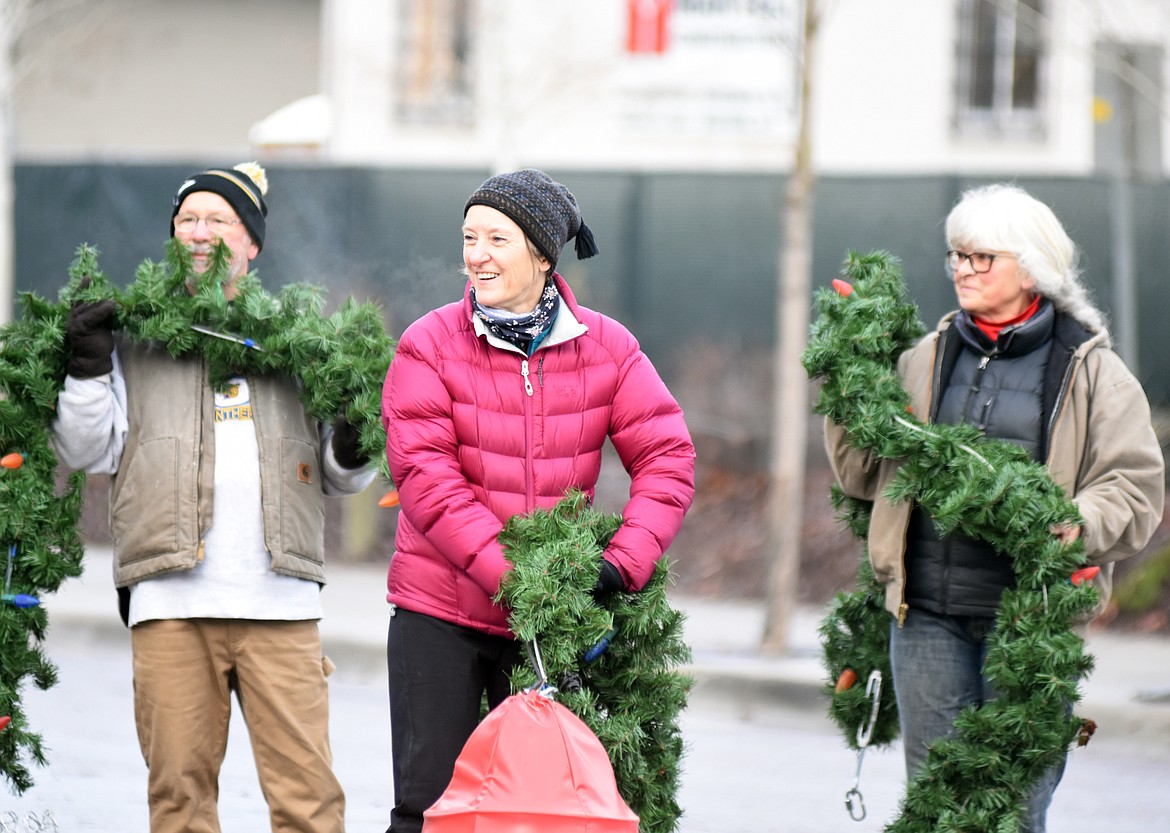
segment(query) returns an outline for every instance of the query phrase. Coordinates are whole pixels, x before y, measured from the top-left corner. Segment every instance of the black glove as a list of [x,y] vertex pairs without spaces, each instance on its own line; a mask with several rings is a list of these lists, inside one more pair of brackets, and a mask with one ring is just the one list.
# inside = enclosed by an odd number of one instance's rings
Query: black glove
[[597,581],[591,593],[595,602],[602,603],[616,592],[623,589],[624,584],[621,574],[615,565],[603,557]]
[[[107,299],[99,301],[77,301],[72,304],[68,313],[66,325],[66,338],[70,351],[66,367],[69,375],[79,379],[91,378],[112,372],[112,355],[114,344],[113,328],[115,316],[115,302]],[[87,277],[80,282],[82,290],[90,284]]]
[[370,458],[360,450],[360,433],[358,428],[349,422],[345,415],[338,415],[334,421],[331,445],[334,457],[341,466],[348,469],[360,468],[368,464]]

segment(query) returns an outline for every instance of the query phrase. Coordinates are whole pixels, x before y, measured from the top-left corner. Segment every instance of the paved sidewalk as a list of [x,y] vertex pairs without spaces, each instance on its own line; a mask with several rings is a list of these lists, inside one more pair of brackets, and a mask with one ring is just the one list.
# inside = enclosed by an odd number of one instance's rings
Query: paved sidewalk
[[[783,657],[762,656],[758,649],[765,614],[761,602],[749,600],[710,600],[678,596],[671,600],[686,615],[685,636],[693,651],[694,663],[689,670],[696,680],[695,697],[720,698],[725,706],[747,716],[769,709],[806,708],[824,714],[825,706],[820,690],[823,682],[817,627],[825,611],[815,608],[800,608],[792,625],[791,650]],[[1104,629],[1091,632],[1088,644],[1097,666],[1083,687],[1083,700],[1076,712],[1097,721],[1099,732],[1112,738],[1129,737],[1143,744],[1170,745],[1170,639],[1121,633]],[[330,565],[329,582],[323,591],[324,617],[320,626],[326,651],[342,672],[384,675],[388,609],[385,600],[385,569],[380,565]],[[51,618],[47,649],[51,659],[53,632],[78,627],[124,639],[125,630],[117,616],[109,550],[96,549],[87,554],[86,573],[79,579],[66,581],[59,592],[44,601]]]

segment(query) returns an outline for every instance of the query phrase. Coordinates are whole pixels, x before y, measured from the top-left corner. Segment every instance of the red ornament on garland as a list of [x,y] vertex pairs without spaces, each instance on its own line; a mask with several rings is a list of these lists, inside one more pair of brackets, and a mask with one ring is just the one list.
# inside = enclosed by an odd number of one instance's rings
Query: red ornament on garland
[[849,297],[853,292],[853,286],[846,281],[839,279],[832,279],[832,285],[835,291],[842,297]]
[[840,693],[849,689],[854,685],[858,678],[857,672],[850,668],[845,668],[837,679],[835,686],[835,692]]
[[21,467],[23,463],[23,456],[18,452],[11,452],[0,458],[0,466],[9,469],[16,469]]

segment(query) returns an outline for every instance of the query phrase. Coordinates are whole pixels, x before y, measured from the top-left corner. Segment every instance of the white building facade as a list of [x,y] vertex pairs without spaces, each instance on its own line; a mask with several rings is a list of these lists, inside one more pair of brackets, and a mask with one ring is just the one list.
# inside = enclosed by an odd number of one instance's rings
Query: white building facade
[[[310,152],[320,160],[350,164],[468,166],[504,169],[521,165],[613,169],[785,170],[792,164],[797,117],[804,3],[800,0],[522,0],[328,0],[323,4],[321,97],[314,103],[320,143]],[[1161,0],[819,0],[813,71],[814,167],[823,174],[932,173],[1089,175],[1125,148],[1137,173],[1158,177],[1170,170],[1170,150],[1162,139],[1170,122],[1169,5]],[[265,122],[253,134],[273,154],[286,141]]]
[[[17,41],[13,141],[16,161],[138,161],[257,155],[327,164],[504,168],[520,165],[623,170],[786,171],[792,164],[798,107],[804,0],[327,0],[206,0],[197,25],[167,0],[39,0],[34,24]],[[1090,175],[1125,157],[1123,167],[1151,179],[1170,173],[1170,148],[1164,139],[1170,120],[1170,4],[1164,0],[816,0],[818,18],[813,67],[813,164],[820,174]]]

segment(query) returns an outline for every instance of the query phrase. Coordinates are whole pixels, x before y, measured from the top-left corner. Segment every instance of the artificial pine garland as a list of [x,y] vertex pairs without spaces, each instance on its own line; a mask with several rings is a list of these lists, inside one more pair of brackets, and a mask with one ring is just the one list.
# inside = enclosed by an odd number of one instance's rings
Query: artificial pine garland
[[[878,251],[864,256],[850,252],[845,265],[846,279],[816,293],[820,313],[802,360],[810,376],[822,382],[816,410],[846,428],[850,445],[881,458],[901,461],[887,497],[921,503],[943,534],[958,532],[987,541],[1011,559],[1018,586],[1003,593],[984,671],[1000,695],[995,701],[959,714],[952,737],[932,743],[923,772],[909,784],[899,817],[885,829],[894,833],[927,833],[931,831],[1016,831],[1021,827],[1020,808],[1040,774],[1059,761],[1076,738],[1085,743],[1094,725],[1068,712],[1079,699],[1078,682],[1094,665],[1070,627],[1095,604],[1094,588],[1068,580],[1083,559],[1083,541],[1063,546],[1048,530],[1056,524],[1081,522],[1078,511],[1044,469],[1017,446],[984,438],[971,426],[924,425],[911,414],[895,369],[898,356],[924,333],[915,308],[906,300],[897,259]],[[849,685],[850,677],[864,680],[876,668],[889,679],[888,636],[891,620],[884,606],[884,588],[876,581],[863,552],[856,592],[838,595],[821,627],[831,717],[840,725],[851,748],[857,748],[856,731],[869,720],[871,707],[862,685]],[[837,492],[832,499],[856,536],[865,541],[870,506]],[[885,696],[869,743],[886,745],[898,735],[896,703]]]
[[[651,581],[639,594],[617,593],[602,607],[594,602],[590,593],[598,575],[602,551],[621,523],[621,517],[604,515],[591,507],[585,496],[576,490],[551,509],[512,518],[498,537],[513,567],[502,580],[498,601],[511,609],[509,623],[519,640],[536,643],[549,683],[558,689],[557,698],[587,724],[608,751],[620,793],[639,818],[641,833],[669,833],[677,828],[681,810],[677,802],[683,744],[678,719],[693,681],[674,668],[691,660],[690,649],[682,639],[683,614],[671,608],[665,594],[671,575],[667,557],[660,560]],[[513,673],[513,690],[522,690],[538,683],[535,670],[523,665]]]
[[310,415],[326,424],[342,412],[360,429],[361,448],[371,459],[381,461],[383,474],[388,474],[384,459],[385,437],[380,420],[382,382],[395,349],[377,305],[346,299],[335,314],[323,318],[324,296],[322,288],[300,283],[286,285],[276,297],[265,291],[253,272],[237,279],[235,299],[227,302],[222,291],[231,253],[225,244],[217,242],[209,268],[202,276],[192,273],[190,252],[175,238],[168,243],[165,262],[144,261],[137,269],[135,281],[123,293],[110,283],[98,267],[96,249],[82,245],[70,270],[71,281],[61,294],[63,303],[114,299],[117,325],[131,340],[160,342],[174,358],[201,352],[207,362],[212,383],[221,386],[237,371],[298,377],[302,384],[302,402]]
[[10,462],[0,469],[0,557],[4,562],[4,602],[0,604],[0,723],[0,770],[16,793],[24,793],[33,783],[22,753],[42,767],[47,762],[40,735],[30,731],[20,704],[20,687],[27,678],[43,690],[55,685],[58,673],[41,648],[48,626],[46,611],[33,601],[58,588],[64,579],[81,575],[84,549],[78,528],[84,473],[71,473],[59,489],[56,476],[57,460],[49,445],[49,430],[65,362],[63,333],[65,310],[28,296],[24,300],[26,318],[0,329],[0,454]]
[[361,448],[389,479],[380,414],[381,386],[395,349],[376,306],[347,300],[335,314],[324,318],[322,290],[302,284],[288,285],[276,298],[265,292],[253,274],[239,279],[237,298],[227,303],[221,289],[231,255],[225,244],[217,244],[210,269],[200,276],[192,274],[190,253],[172,239],[164,263],[143,262],[125,293],[118,290],[101,274],[95,249],[82,245],[70,270],[71,279],[55,305],[31,293],[22,294],[23,317],[0,329],[0,557],[5,560],[4,600],[0,607],[0,770],[18,795],[33,785],[23,754],[39,765],[46,763],[41,736],[31,731],[20,705],[20,688],[27,678],[43,690],[56,684],[56,670],[41,648],[49,623],[39,600],[82,571],[83,544],[78,527],[85,474],[76,471],[57,483],[58,460],[48,442],[68,355],[64,328],[73,301],[115,300],[117,328],[130,340],[161,342],[173,357],[203,353],[214,384],[224,384],[234,372],[280,374],[300,378],[303,404],[310,415],[326,423],[342,412],[359,430]]

